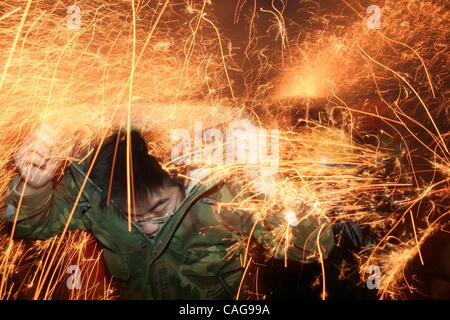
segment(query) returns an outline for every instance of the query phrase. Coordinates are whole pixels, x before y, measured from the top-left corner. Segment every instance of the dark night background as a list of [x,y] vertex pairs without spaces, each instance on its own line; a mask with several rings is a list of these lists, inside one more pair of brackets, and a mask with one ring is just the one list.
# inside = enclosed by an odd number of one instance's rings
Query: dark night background
[[[450,299],[450,231],[448,226],[441,231],[437,232],[424,243],[422,250],[425,266],[421,266],[418,257],[411,260],[405,272],[405,277],[418,289],[411,292],[405,290],[404,299]],[[245,57],[245,49],[248,45],[249,33],[249,21],[254,5],[254,0],[212,0],[211,11],[225,39],[231,41],[233,47],[234,59],[239,68],[229,70],[237,96],[250,95],[256,91],[249,90],[250,85],[245,81],[251,81],[251,71],[258,67],[257,61]],[[275,260],[264,261],[263,254],[255,254],[255,260],[260,280],[259,292],[269,299],[320,299],[321,289],[320,281],[316,284],[321,275],[321,266],[317,264],[304,265],[290,260],[286,269],[283,261]],[[327,299],[376,299],[377,290],[369,290],[360,278],[358,265],[354,256],[361,248],[356,245],[344,234],[339,245],[335,248],[326,264]],[[335,19],[342,26],[352,23],[355,16],[353,12],[343,1],[331,0],[321,0],[314,3],[306,1],[287,1],[283,12],[289,39],[296,39],[300,43],[305,33],[319,27],[309,19],[312,15],[343,16],[350,17],[345,20]],[[273,23],[273,16],[258,12],[254,22],[255,30],[253,35],[256,40],[252,44],[252,52],[265,48],[270,59],[279,62],[279,50],[268,50],[279,43],[276,39],[276,31],[270,28]],[[415,158],[420,177],[424,181],[431,181],[430,164],[422,158]],[[364,101],[375,105],[379,103],[377,95],[360,96],[356,93],[346,98],[348,103],[360,104]],[[376,120],[364,119],[366,124],[365,131],[377,133],[382,129],[389,133],[390,128]],[[449,132],[448,118],[444,111],[435,115],[442,132]],[[294,107],[290,111],[293,124],[299,125],[294,120],[302,115],[302,101],[291,103]],[[330,101],[326,99],[318,99],[312,103],[318,105],[317,111],[310,116],[316,119],[320,111],[326,109]],[[272,0],[255,0],[257,11],[261,8],[269,10],[272,6]],[[278,70],[268,70],[264,74],[265,78],[259,80],[268,82],[277,75]],[[348,269],[345,280],[340,279],[341,268],[344,262]],[[413,108],[417,119],[426,119],[422,110]],[[239,21],[235,21],[236,5],[242,5]],[[421,146],[411,140],[411,147],[420,150]],[[63,283],[60,289],[62,298],[66,295]],[[18,279],[30,270],[25,270],[17,275]],[[100,273],[107,273],[106,268],[102,265]],[[356,6],[363,14],[365,6]],[[443,208],[450,207],[449,203],[442,203]],[[370,236],[370,230],[364,230],[365,234]],[[280,1],[276,0],[275,4],[280,8]],[[411,230],[398,230],[399,234]],[[97,250],[91,242],[93,253]],[[256,267],[250,271],[255,276]],[[20,298],[29,298],[26,293]],[[445,64],[435,68],[446,68]],[[255,299],[255,296],[248,295],[250,299]],[[336,235],[341,234],[336,229]],[[445,104],[445,97],[441,97]],[[367,1],[362,3],[371,4]]]

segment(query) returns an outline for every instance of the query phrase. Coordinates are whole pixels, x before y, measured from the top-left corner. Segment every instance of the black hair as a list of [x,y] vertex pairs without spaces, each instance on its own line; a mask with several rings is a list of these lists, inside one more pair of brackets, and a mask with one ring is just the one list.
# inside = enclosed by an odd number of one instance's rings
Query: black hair
[[[127,202],[127,132],[122,130],[114,133],[101,145],[91,173],[91,179],[102,189],[102,193],[100,205],[103,208],[109,205],[111,199],[122,212],[126,212]],[[135,201],[139,201],[143,197],[149,192],[154,192],[164,186],[177,184],[161,166],[157,158],[149,154],[148,147],[140,132],[133,130],[130,131],[131,161],[130,171],[132,180],[132,189]]]

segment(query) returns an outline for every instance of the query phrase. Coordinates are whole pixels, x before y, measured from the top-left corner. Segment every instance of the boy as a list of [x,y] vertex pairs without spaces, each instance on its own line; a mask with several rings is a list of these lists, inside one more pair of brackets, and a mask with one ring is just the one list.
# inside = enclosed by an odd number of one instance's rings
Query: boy
[[[234,255],[230,255],[229,249],[251,236],[264,245],[273,246],[276,241],[263,223],[254,219],[252,215],[233,206],[221,205],[236,202],[241,194],[236,183],[227,182],[226,177],[210,177],[202,182],[188,188],[164,171],[156,158],[149,154],[146,143],[138,131],[130,131],[131,153],[132,201],[128,206],[126,156],[127,149],[126,132],[116,132],[101,145],[94,163],[90,177],[86,177],[89,161],[84,166],[74,163],[67,167],[58,181],[54,181],[57,170],[62,165],[56,156],[57,137],[52,129],[43,128],[28,138],[17,153],[15,159],[19,174],[12,182],[6,212],[7,221],[12,225],[16,221],[14,237],[19,238],[46,239],[59,234],[67,223],[71,230],[78,229],[90,231],[103,247],[104,260],[110,272],[120,283],[120,296],[124,299],[233,299],[237,297],[244,270],[239,255],[245,255],[245,245]],[[286,251],[287,257],[306,263],[326,258],[335,244],[331,226],[310,215],[292,226],[293,244]],[[68,221],[80,190],[82,194],[71,219]],[[132,220],[131,231],[128,230],[128,215]],[[87,178],[87,182],[82,191],[81,187]],[[242,297],[245,287],[240,290]]]

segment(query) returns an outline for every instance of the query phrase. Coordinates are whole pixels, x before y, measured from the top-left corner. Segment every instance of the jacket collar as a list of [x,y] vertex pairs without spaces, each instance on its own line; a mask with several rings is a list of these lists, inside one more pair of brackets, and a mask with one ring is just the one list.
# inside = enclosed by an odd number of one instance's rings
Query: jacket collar
[[[185,216],[194,203],[198,201],[204,194],[220,184],[223,179],[223,175],[211,173],[207,179],[192,187],[190,191],[175,212],[173,216],[162,228],[155,239],[154,238],[155,243],[152,256],[152,263],[160,256],[168,245],[171,239],[175,233],[178,227]],[[82,199],[94,207],[99,207],[102,189],[98,186],[87,176],[80,164],[72,163],[73,164],[69,167],[70,173],[73,177],[78,188],[79,189],[86,178],[87,182],[83,191]],[[112,205],[109,211],[113,214],[119,215],[125,226],[127,222],[126,218],[112,201],[111,202]],[[149,242],[151,241],[146,234],[141,231],[139,227],[132,222],[132,230],[137,233],[139,233]]]

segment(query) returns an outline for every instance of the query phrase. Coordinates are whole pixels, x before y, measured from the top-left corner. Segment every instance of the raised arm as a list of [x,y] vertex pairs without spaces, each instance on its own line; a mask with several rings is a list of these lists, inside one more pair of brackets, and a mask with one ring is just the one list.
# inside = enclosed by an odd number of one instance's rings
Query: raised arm
[[[6,205],[5,216],[10,228],[14,230],[14,237],[19,238],[26,237],[34,239],[46,239],[60,233],[68,222],[68,219],[74,205],[79,190],[72,177],[64,173],[58,182],[53,182],[54,178],[61,166],[62,162],[69,155],[70,147],[62,146],[58,140],[55,130],[47,126],[43,126],[29,136],[18,150],[15,156],[15,161],[18,173],[11,183],[9,189],[10,193]],[[78,229],[87,230],[89,223],[82,213],[90,206],[86,203],[80,202],[68,224],[69,229]]]

